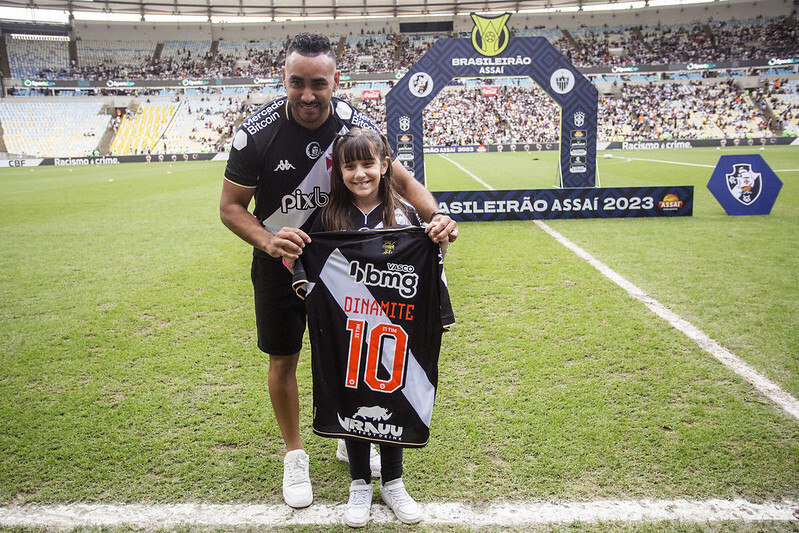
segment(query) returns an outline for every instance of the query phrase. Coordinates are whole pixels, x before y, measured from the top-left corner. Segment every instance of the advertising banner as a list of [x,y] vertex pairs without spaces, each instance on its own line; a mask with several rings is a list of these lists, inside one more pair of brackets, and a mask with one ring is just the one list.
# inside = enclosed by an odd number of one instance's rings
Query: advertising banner
[[440,208],[449,214],[455,221],[494,221],[509,220],[606,218],[691,216],[693,208],[693,186],[660,186],[654,187],[590,188],[560,189],[458,191],[433,192]]

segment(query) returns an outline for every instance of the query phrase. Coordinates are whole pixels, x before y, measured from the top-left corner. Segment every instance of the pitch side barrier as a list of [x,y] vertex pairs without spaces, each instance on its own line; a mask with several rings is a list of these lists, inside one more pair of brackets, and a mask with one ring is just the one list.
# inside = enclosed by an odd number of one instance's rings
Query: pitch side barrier
[[113,165],[125,163],[144,163],[151,164],[172,163],[194,161],[200,161],[223,160],[227,158],[227,153],[195,153],[191,154],[168,154],[121,156],[102,156],[68,157],[28,158],[6,159],[0,160],[0,167],[18,168],[23,167],[50,166],[78,166],[101,165]]
[[[597,142],[597,150],[645,150],[668,149],[685,149],[707,147],[756,147],[786,145],[799,145],[799,140],[795,137],[770,137],[766,138],[744,138],[700,139],[646,140],[632,141]],[[424,154],[477,153],[500,152],[523,152],[552,151],[559,150],[560,146],[559,142],[542,143],[538,142],[525,143],[480,145],[434,146],[425,146],[423,150]]]
[[693,186],[663,186],[659,187],[634,187],[554,189],[457,191],[433,192],[439,207],[457,221],[489,221],[578,218],[601,218],[691,216],[693,207]]
[[[216,153],[167,154],[124,156],[104,156],[0,159],[0,168],[7,167],[13,168],[43,166],[66,166],[111,165],[125,163],[166,163],[192,161],[227,161],[228,152]],[[687,140],[671,140],[667,141],[653,140],[613,142],[597,142],[598,150],[643,150],[666,149],[685,149],[703,147],[721,147],[748,146],[755,147],[785,145],[799,145],[799,139],[791,137],[772,137],[768,138],[750,138]],[[472,153],[505,152],[509,153],[520,152],[552,151],[558,150],[560,146],[558,142],[550,143],[528,143],[485,145],[447,146],[424,146],[424,154]]]

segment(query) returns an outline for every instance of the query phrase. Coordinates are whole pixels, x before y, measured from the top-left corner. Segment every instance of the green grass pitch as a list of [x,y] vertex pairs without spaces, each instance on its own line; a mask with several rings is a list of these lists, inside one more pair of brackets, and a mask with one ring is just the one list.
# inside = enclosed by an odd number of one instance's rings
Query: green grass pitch
[[[3,169],[0,178],[0,503],[103,502],[213,502],[280,503],[283,447],[266,392],[266,358],[256,348],[249,269],[251,250],[218,222],[218,202],[224,163],[179,163],[173,164]],[[464,223],[447,259],[447,273],[458,324],[444,339],[431,441],[425,449],[406,452],[404,480],[419,501],[461,501],[743,497],[754,500],[799,497],[799,425],[750,386],[531,222]],[[728,217],[705,187],[718,157],[744,149],[618,152],[599,160],[601,186],[695,185],[694,217],[662,219],[552,220],[548,224],[704,331],[795,396],[799,396],[799,286],[799,149],[770,147],[761,153],[785,184],[770,216]],[[447,156],[498,189],[548,188],[555,182],[555,153]],[[347,466],[334,460],[334,442],[311,435],[310,353],[306,346],[299,368],[302,426],[317,501],[345,502],[349,483]],[[481,189],[480,185],[445,159],[428,154],[426,164],[431,189]]]

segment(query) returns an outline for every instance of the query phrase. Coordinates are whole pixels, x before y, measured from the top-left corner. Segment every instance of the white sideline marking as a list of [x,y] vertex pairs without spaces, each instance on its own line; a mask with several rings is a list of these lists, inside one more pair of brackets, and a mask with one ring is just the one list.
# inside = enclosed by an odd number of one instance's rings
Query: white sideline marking
[[695,326],[672,311],[631,282],[595,258],[589,253],[562,235],[540,220],[534,220],[536,224],[562,244],[600,271],[603,275],[624,289],[634,298],[642,302],[654,313],[667,321],[674,327],[682,332],[697,343],[701,347],[783,409],[799,422],[799,401],[776,384],[758,372]]
[[[639,161],[654,162],[671,164],[687,166],[693,166],[709,168],[715,168],[717,165],[711,165],[691,163],[679,162],[663,160],[658,160],[638,158],[634,158],[618,156],[612,156],[611,154],[611,158],[620,159],[624,159],[628,161]],[[773,173],[788,172],[795,172],[799,171],[799,169],[785,169],[777,170],[773,169]]]
[[[606,277],[628,292],[632,297],[642,302],[654,313],[667,321],[674,327],[693,340],[702,348],[738,375],[750,383],[753,387],[775,403],[799,422],[799,401],[772,381],[758,372],[733,353],[725,348],[698,328],[672,311],[631,282],[594,257],[541,220],[533,220],[537,225],[558,241],[597,269]],[[458,167],[490,190],[496,190],[468,170]]]
[[[423,524],[452,524],[476,527],[492,526],[515,527],[537,524],[616,521],[623,522],[669,521],[704,522],[732,520],[750,522],[766,521],[799,522],[798,502],[787,500],[754,504],[743,499],[694,501],[680,500],[607,500],[597,501],[500,503],[478,506],[455,502],[422,504]],[[325,525],[341,523],[345,504],[315,504],[305,509],[294,510],[284,505],[204,504],[145,505],[141,504],[70,504],[66,505],[16,505],[0,506],[0,525],[7,527],[37,527],[60,530],[93,526],[117,527],[128,526],[150,529],[169,528],[186,525],[207,527]],[[373,523],[397,523],[396,519],[386,505],[373,504],[371,518]]]
[[652,162],[672,164],[678,165],[689,166],[693,166],[711,168],[715,168],[716,165],[711,165],[690,163],[661,160],[648,159],[613,156],[616,159],[625,159],[628,161],[639,161]]
[[490,190],[496,190],[480,178],[475,175],[463,167],[459,164],[447,157],[441,154],[437,154],[441,157],[449,162],[454,165],[462,171],[469,175],[471,177],[486,188]]

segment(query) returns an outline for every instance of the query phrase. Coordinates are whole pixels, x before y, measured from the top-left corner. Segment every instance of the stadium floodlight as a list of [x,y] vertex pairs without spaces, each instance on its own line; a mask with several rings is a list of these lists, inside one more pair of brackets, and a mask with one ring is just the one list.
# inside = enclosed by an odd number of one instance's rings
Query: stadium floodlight
[[580,7],[576,5],[572,6],[550,7],[520,10],[517,12],[521,14],[546,13],[576,12],[580,11]]
[[585,11],[606,11],[615,10],[638,9],[646,7],[646,2],[642,0],[641,1],[623,2],[619,2],[603,4],[593,4],[583,5],[582,10]]
[[651,7],[656,7],[673,6],[691,4],[712,3],[716,1],[722,2],[726,2],[728,0],[649,0],[648,4],[650,8]]
[[324,21],[328,21],[335,20],[333,16],[283,16],[279,17],[275,17],[273,22],[301,22]]
[[50,35],[28,34],[8,34],[13,39],[25,40],[38,41],[68,41],[70,40],[69,36],[63,35]]
[[211,16],[211,23],[218,23],[243,24],[252,23],[266,23],[274,21],[271,16],[226,16]]
[[[452,16],[457,14],[452,12],[427,12],[429,13],[405,14],[398,14],[395,18],[414,18],[433,17]],[[457,13],[459,15],[468,16],[468,14],[464,13]]]
[[176,15],[154,14],[145,14],[143,19],[147,22],[165,22],[178,23],[201,22],[208,22],[208,15]]
[[385,14],[380,15],[349,15],[337,16],[333,19],[338,21],[345,20],[354,20],[377,19],[385,19],[389,20],[395,17]]
[[65,10],[52,10],[36,8],[30,8],[0,7],[0,18],[10,20],[14,20],[38,22],[44,22],[69,24],[69,12]]
[[141,13],[124,13],[104,11],[73,11],[73,16],[75,20],[114,22],[137,22],[141,20]]

